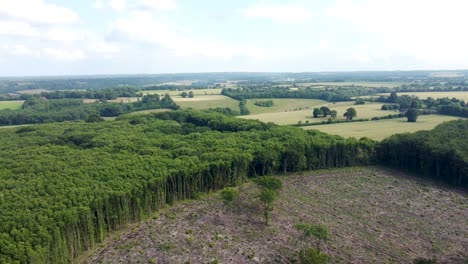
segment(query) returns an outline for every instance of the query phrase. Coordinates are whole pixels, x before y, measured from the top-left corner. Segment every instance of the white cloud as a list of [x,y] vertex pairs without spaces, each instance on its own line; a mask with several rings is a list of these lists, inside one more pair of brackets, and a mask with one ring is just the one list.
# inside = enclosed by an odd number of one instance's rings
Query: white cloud
[[109,2],[109,6],[113,9],[117,11],[121,12],[125,10],[127,5],[126,0],[110,0]]
[[311,14],[310,10],[304,6],[296,4],[287,4],[265,3],[258,3],[251,5],[242,11],[244,16],[248,18],[258,18],[269,19],[279,23],[290,22],[301,22],[306,20],[310,18]]
[[36,37],[40,35],[40,32],[29,24],[25,22],[22,21],[0,20],[0,35],[14,36],[21,37]]
[[70,50],[53,48],[44,48],[42,51],[43,54],[53,59],[63,61],[71,61],[69,62],[82,60],[86,57],[83,51],[78,49],[74,49]]
[[136,10],[137,9],[151,10],[162,11],[170,11],[176,9],[177,5],[175,0],[95,0],[92,5],[95,8],[100,9],[109,8],[119,12]]
[[100,41],[93,43],[88,47],[89,51],[102,54],[111,54],[118,53],[120,52],[120,48],[117,45],[101,41],[99,42]]
[[176,1],[174,0],[139,0],[139,2],[142,6],[153,9],[158,10],[164,11],[168,11],[176,9]]
[[367,0],[358,2],[338,1],[325,12],[328,17],[344,23],[342,27],[352,32],[361,33],[372,41],[380,43],[372,48],[369,52],[373,52],[381,57],[402,56],[407,56],[432,63],[453,61],[462,58],[468,59],[468,35],[463,33],[468,23],[468,16],[464,15],[468,7],[468,2],[464,0],[414,0],[410,1],[402,0]]
[[0,15],[12,19],[16,19],[32,23],[47,24],[67,24],[74,23],[79,21],[79,17],[77,13],[70,9],[56,5],[46,3],[41,0],[0,0]]
[[22,44],[17,44],[13,45],[3,45],[2,48],[4,50],[9,54],[11,55],[20,56],[39,56],[40,54],[41,53],[36,50],[34,50]]
[[146,43],[159,46],[169,50],[176,56],[202,56],[221,59],[228,59],[234,56],[252,56],[257,57],[265,55],[262,50],[251,47],[240,47],[229,45],[221,41],[214,39],[199,38],[185,34],[176,30],[168,24],[154,18],[150,13],[142,11],[135,11],[125,18],[121,18],[116,21],[113,26],[113,34],[117,36],[121,36],[125,39],[131,41],[133,45],[136,43]]
[[72,44],[86,39],[87,32],[83,30],[79,30],[75,29],[60,27],[55,27],[46,31],[42,36],[44,39],[63,43],[68,44]]
[[102,0],[95,0],[93,4],[92,5],[93,7],[97,9],[101,9],[105,7],[105,2]]

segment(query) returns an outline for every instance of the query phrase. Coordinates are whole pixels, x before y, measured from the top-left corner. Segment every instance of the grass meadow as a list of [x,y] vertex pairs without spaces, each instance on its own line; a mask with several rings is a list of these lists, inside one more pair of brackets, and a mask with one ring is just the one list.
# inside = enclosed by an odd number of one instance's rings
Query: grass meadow
[[[250,110],[251,114],[256,114],[271,113],[291,111],[300,110],[312,109],[317,106],[326,104],[327,102],[323,100],[313,99],[247,99],[247,108]],[[272,107],[261,107],[254,104],[257,101],[266,101],[268,100],[272,100],[274,104]]]
[[[455,98],[463,100],[468,103],[468,91],[456,91],[454,92],[406,92],[396,93],[399,95],[408,95],[413,96],[413,95],[418,97],[421,99],[425,99],[429,97],[431,97],[435,99],[439,98],[443,98],[447,97],[451,99],[451,98]],[[385,93],[383,94],[378,94],[381,95],[389,96],[390,94]]]
[[304,123],[307,121],[311,122],[309,123],[325,121],[330,117],[313,118],[312,114],[313,108],[317,107],[326,106],[332,110],[336,110],[338,113],[337,119],[345,119],[343,116],[347,109],[351,107],[355,108],[357,112],[357,118],[369,118],[381,116],[385,116],[389,114],[394,114],[398,112],[390,111],[383,111],[380,109],[382,105],[381,103],[370,103],[363,105],[354,105],[354,102],[341,102],[337,103],[328,103],[320,105],[316,105],[307,110],[303,110],[283,112],[271,113],[273,112],[258,114],[254,114],[246,116],[243,116],[240,118],[253,119],[259,120],[265,122],[272,122],[280,125],[297,124],[299,121]]
[[429,130],[444,122],[459,119],[458,117],[439,115],[425,115],[423,116],[419,116],[416,123],[407,122],[407,118],[402,118],[381,120],[364,122],[343,123],[303,127],[305,129],[315,129],[330,134],[339,135],[345,137],[356,137],[354,138],[368,137],[375,140],[381,140],[394,134],[401,133],[409,133],[421,130]]
[[24,101],[0,101],[0,110],[7,109],[13,110],[20,109]]

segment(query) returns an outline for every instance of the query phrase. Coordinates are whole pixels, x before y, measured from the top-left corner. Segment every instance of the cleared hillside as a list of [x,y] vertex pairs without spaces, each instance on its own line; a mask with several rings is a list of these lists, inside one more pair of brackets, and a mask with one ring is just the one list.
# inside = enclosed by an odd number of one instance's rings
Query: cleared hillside
[[290,263],[296,260],[300,233],[292,227],[298,223],[319,223],[327,226],[330,232],[326,250],[332,257],[332,263],[409,263],[416,257],[436,258],[444,263],[456,263],[461,259],[467,258],[468,232],[467,209],[468,197],[466,193],[413,177],[400,172],[379,167],[368,167],[321,171],[281,177],[284,187],[274,209],[270,226],[264,225],[259,203],[256,198],[256,189],[249,182],[242,187],[240,203],[233,209],[226,209],[217,193],[202,197],[198,200],[183,202],[154,214],[151,219],[129,226],[127,231],[115,236],[82,261],[86,263]]

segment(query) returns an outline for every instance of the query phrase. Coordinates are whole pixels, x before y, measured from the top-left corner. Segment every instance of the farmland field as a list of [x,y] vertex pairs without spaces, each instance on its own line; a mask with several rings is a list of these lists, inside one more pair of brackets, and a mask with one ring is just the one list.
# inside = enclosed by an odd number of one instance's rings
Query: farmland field
[[0,101],[0,110],[7,109],[13,110],[20,109],[24,101]]
[[375,88],[384,87],[392,88],[400,86],[405,83],[397,82],[324,82],[320,83],[301,83],[297,85],[304,86],[308,86],[312,85],[313,86],[353,86],[351,85],[359,86]]
[[329,230],[329,238],[324,249],[331,257],[331,263],[409,263],[417,257],[436,258],[443,263],[452,263],[466,257],[466,246],[468,242],[468,226],[466,220],[468,197],[465,193],[396,171],[378,167],[369,167],[310,172],[281,177],[284,187],[274,208],[269,227],[264,224],[261,206],[256,198],[256,190],[250,182],[241,187],[241,198],[232,209],[225,208],[218,194],[207,195],[195,201],[185,201],[154,214],[152,218],[130,226],[83,259],[83,263],[297,263],[300,233],[292,227],[299,223],[317,223],[326,225]]
[[220,107],[224,108],[228,107],[234,110],[239,110],[239,102],[235,100],[225,96],[221,95],[200,95],[193,98],[184,98],[177,96],[172,97],[173,100],[184,109],[185,108],[190,108],[198,110],[205,109]]
[[416,123],[407,122],[406,118],[389,119],[365,122],[342,123],[336,124],[322,125],[303,127],[306,129],[316,129],[326,133],[338,135],[345,137],[356,137],[354,138],[368,137],[376,140],[380,140],[397,133],[415,132],[421,130],[429,130],[443,122],[460,119],[457,117],[447,116],[441,115],[422,115],[424,116],[419,116]]
[[[214,89],[199,89],[185,90],[187,93],[191,90],[194,94],[196,98],[197,95],[220,95],[222,90],[221,88],[218,88]],[[158,94],[163,95],[168,94],[172,97],[175,97],[180,95],[183,91],[162,90],[161,90],[150,90],[146,91],[141,91],[141,93],[146,94]]]
[[139,98],[137,97],[118,97],[115,99],[109,100],[106,102],[117,103],[130,103],[137,102]]
[[[296,124],[300,121],[304,123],[305,121],[314,122],[326,121],[329,117],[313,118],[312,115],[312,109],[286,112],[272,113],[255,114],[246,116],[242,116],[241,118],[252,119],[256,119],[265,122],[272,122],[281,125]],[[332,110],[336,110],[338,113],[337,119],[344,119],[343,115],[348,107],[352,107],[356,109],[357,113],[357,118],[369,118],[381,116],[385,116],[389,114],[394,114],[398,112],[390,111],[383,111],[380,109],[382,105],[381,103],[370,103],[363,105],[354,105],[354,102],[342,102],[338,103],[328,103],[314,107],[326,106]]]
[[[421,99],[425,99],[429,97],[431,97],[435,99],[439,98],[443,98],[447,97],[451,99],[451,98],[455,98],[463,100],[468,103],[468,91],[458,91],[456,92],[400,92],[396,94],[401,95],[408,95],[412,96],[413,95],[418,97]],[[383,93],[385,94],[378,94],[380,95],[384,95],[388,96],[390,94]]]
[[[312,109],[316,106],[326,104],[327,102],[322,100],[314,99],[247,99],[247,108],[250,110],[251,114],[256,114],[267,113],[278,112],[291,111],[308,108]],[[272,100],[274,104],[272,107],[261,107],[254,104],[257,101],[266,101],[268,100]]]
[[163,112],[172,111],[172,109],[148,109],[150,110],[145,110],[132,112],[125,115],[136,115],[143,114],[158,113]]

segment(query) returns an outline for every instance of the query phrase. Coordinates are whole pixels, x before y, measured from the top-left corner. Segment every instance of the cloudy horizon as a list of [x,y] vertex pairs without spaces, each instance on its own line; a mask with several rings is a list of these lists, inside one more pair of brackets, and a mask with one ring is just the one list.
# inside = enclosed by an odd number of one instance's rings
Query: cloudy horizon
[[425,70],[459,70],[468,68],[468,38],[463,31],[468,19],[464,13],[468,6],[468,2],[459,0],[436,1],[368,0],[300,1],[249,1],[223,2],[212,0],[195,1],[189,0],[96,0],[74,1],[42,0],[0,0],[0,76],[83,75],[112,74],[148,74],[194,72],[315,72],[348,71]]

